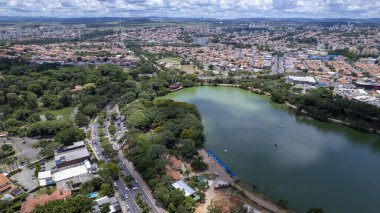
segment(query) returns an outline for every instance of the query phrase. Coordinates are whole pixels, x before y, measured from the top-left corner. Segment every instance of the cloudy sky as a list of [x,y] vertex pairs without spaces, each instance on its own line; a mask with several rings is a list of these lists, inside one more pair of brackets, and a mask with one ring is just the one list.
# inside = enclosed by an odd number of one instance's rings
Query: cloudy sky
[[298,17],[313,18],[369,18],[380,17],[380,0],[0,0],[0,16],[38,16],[61,17],[132,17],[140,16],[181,17],[229,18],[271,17],[278,18]]

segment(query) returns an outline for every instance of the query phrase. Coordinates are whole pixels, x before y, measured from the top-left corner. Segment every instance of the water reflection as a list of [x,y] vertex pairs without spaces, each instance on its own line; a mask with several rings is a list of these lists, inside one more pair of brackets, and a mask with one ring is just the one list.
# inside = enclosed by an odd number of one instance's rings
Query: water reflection
[[[299,116],[281,105],[275,104],[266,98],[234,88],[215,88],[203,87],[187,89],[166,96],[176,100],[189,102],[196,105],[202,117],[207,139],[206,146],[211,149],[246,183],[259,185],[260,191],[266,193],[274,200],[284,198],[289,201],[291,206],[300,212],[304,212],[311,207],[321,207],[327,212],[377,212],[377,199],[380,189],[378,178],[380,174],[380,154],[380,137],[373,135],[365,134],[338,124],[319,122],[303,116]],[[225,148],[229,152],[224,152]]]

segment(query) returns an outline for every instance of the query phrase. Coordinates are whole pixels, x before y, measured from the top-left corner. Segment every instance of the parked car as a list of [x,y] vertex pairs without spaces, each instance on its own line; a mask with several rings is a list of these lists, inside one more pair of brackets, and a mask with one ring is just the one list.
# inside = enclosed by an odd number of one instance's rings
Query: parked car
[[124,196],[125,199],[128,199],[128,195],[126,193]]
[[135,191],[139,189],[136,187],[131,188]]

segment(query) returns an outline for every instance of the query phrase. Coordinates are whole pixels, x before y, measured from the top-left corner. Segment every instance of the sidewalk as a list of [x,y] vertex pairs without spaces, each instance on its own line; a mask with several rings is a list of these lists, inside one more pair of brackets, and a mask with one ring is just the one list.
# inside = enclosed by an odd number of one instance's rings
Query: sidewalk
[[153,195],[149,187],[137,171],[135,171],[135,170],[132,163],[127,160],[124,156],[123,152],[120,149],[118,152],[119,156],[123,161],[124,165],[128,168],[129,171],[139,184],[142,189],[147,195],[153,204],[159,212],[166,212],[165,210],[156,206],[156,201],[153,197]]

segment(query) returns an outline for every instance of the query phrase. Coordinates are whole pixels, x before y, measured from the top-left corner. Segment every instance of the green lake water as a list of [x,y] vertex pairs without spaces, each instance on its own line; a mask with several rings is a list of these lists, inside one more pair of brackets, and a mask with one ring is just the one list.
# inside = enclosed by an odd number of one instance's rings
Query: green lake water
[[298,116],[282,105],[275,104],[267,97],[254,94],[237,88],[217,87],[193,87],[176,92],[163,97],[179,101],[187,102],[196,105],[201,115],[205,130],[206,140],[205,147],[211,150],[247,185],[255,184],[259,187],[259,191],[266,195],[272,200],[284,199],[288,201],[290,207],[298,212],[305,212],[312,207],[318,207],[329,213],[349,213],[353,212],[370,213],[379,212],[380,186],[380,137],[373,135],[365,134],[338,124],[315,121],[306,117]]

